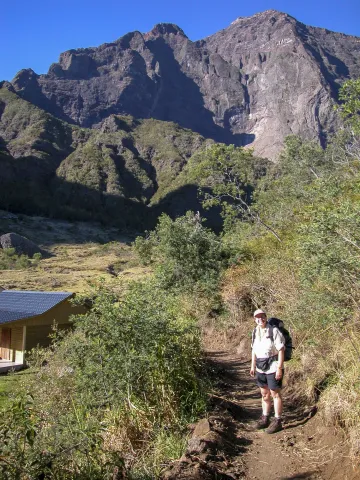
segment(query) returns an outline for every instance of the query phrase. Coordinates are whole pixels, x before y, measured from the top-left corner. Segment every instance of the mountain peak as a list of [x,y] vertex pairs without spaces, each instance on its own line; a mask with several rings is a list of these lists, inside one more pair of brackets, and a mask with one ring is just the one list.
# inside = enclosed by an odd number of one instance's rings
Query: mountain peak
[[169,23],[157,23],[153,28],[148,34],[148,35],[155,36],[168,35],[170,34],[179,35],[187,38],[184,32],[180,27],[175,24]]
[[30,68],[26,68],[19,71],[15,76],[11,83],[14,86],[17,91],[20,90],[24,89],[26,87],[30,84],[35,84],[36,80],[39,76]]
[[177,25],[170,23],[157,23],[149,33],[130,32],[113,43],[94,48],[72,50],[61,55],[60,62],[51,67],[48,75],[37,75],[29,70],[20,72],[12,83],[16,92],[22,97],[65,121],[85,127],[95,127],[112,114],[171,121],[218,141],[240,145],[252,145],[258,155],[276,158],[286,135],[295,134],[325,142],[327,135],[338,125],[333,108],[339,86],[346,79],[360,77],[360,43],[357,38],[345,36],[302,24],[288,14],[272,9],[247,17],[240,17],[231,25],[199,42],[191,42]]
[[288,14],[274,9],[270,9],[265,11],[259,12],[253,15],[244,17],[240,16],[235,19],[231,24],[232,25],[240,22],[247,21],[254,19],[262,19],[270,17],[274,17],[275,19],[282,18],[293,18]]

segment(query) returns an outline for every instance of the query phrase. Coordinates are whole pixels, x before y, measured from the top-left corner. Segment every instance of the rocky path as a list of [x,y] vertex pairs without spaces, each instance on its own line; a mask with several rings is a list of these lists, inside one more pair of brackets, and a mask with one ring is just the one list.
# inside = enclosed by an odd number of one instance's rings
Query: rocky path
[[227,480],[232,479],[265,480],[293,480],[297,479],[318,480],[351,480],[360,479],[360,469],[355,470],[347,453],[346,442],[322,424],[320,417],[314,409],[307,409],[286,403],[286,388],[284,389],[285,399],[284,430],[274,435],[269,435],[254,428],[255,423],[261,413],[261,402],[257,387],[249,375],[249,362],[227,352],[213,351],[208,353],[209,363],[217,379],[216,389],[211,396],[212,410],[208,417],[193,426],[186,454],[166,472],[163,478],[167,480]]

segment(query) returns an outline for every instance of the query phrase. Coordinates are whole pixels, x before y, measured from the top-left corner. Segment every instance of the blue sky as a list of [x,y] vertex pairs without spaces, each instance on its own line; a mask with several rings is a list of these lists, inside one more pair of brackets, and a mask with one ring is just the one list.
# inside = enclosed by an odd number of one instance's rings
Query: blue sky
[[130,31],[138,30],[147,33],[156,23],[165,22],[175,23],[180,26],[191,40],[198,40],[228,26],[238,16],[249,16],[264,10],[275,9],[288,13],[304,23],[350,34],[360,36],[360,0],[276,0],[272,1],[262,0],[244,1],[222,0],[180,0],[117,0],[15,0],[9,1],[3,0],[1,8],[0,45],[0,80],[11,80],[21,68],[31,68],[37,73],[46,73],[51,63],[56,62],[61,52],[73,48],[95,46],[115,40]]

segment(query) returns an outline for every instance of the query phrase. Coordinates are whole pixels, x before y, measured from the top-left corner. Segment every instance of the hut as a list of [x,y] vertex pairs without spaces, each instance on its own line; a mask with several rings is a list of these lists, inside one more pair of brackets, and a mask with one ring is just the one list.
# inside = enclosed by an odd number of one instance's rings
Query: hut
[[0,372],[13,368],[18,369],[23,367],[26,362],[26,352],[39,345],[46,348],[51,342],[50,334],[55,323],[59,330],[71,328],[70,315],[85,313],[85,307],[71,305],[70,299],[75,295],[70,292],[51,292],[31,291],[1,290],[0,295]]

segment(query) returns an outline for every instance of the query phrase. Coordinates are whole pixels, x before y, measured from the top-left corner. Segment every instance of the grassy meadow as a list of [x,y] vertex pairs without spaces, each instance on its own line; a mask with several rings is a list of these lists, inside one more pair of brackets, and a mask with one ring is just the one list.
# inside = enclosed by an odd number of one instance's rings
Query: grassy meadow
[[[3,218],[0,211],[0,230],[1,234],[13,232],[24,236],[44,249],[50,254],[48,258],[43,258],[38,262],[31,262],[24,268],[18,265],[13,268],[0,270],[0,285],[6,289],[63,291],[69,291],[77,293],[83,293],[89,290],[91,283],[102,278],[107,282],[112,282],[116,275],[125,278],[133,279],[146,274],[147,269],[139,265],[138,261],[131,248],[131,243],[135,237],[122,235],[116,228],[107,228],[95,223],[73,222],[54,220],[43,217],[33,217],[20,215],[10,219]],[[0,261],[4,253],[0,248]]]

